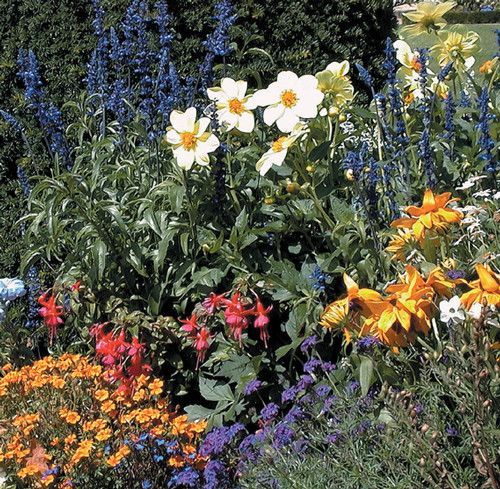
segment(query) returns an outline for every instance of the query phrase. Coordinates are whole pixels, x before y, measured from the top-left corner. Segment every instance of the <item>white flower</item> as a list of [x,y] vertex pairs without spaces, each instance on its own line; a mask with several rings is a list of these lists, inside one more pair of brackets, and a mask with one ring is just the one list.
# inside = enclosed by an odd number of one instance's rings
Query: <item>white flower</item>
[[458,190],[466,190],[475,186],[477,182],[488,177],[480,175],[482,176],[473,176],[464,182],[461,186],[455,188]]
[[254,116],[251,109],[255,109],[252,96],[246,95],[247,87],[247,82],[243,81],[236,81],[230,78],[222,78],[220,87],[214,87],[207,90],[208,97],[212,100],[216,102],[217,116],[220,122],[226,126],[227,132],[235,128],[244,133],[250,133],[253,131],[255,124]]
[[457,324],[465,320],[465,313],[462,308],[460,299],[458,296],[454,296],[448,301],[444,300],[440,302],[439,306],[440,312],[440,320],[445,323],[450,324]]
[[468,312],[468,315],[473,318],[477,320],[481,318],[483,311],[483,305],[480,303],[476,302],[471,306]]
[[276,122],[278,129],[285,133],[290,133],[301,118],[313,118],[317,116],[318,112],[318,105],[323,101],[324,95],[318,88],[318,80],[313,75],[306,75],[299,77],[294,73],[290,71],[279,72],[276,82],[271,83],[267,89],[257,91],[254,95],[254,100],[257,106],[267,107],[264,112],[264,122],[270,126]]
[[166,137],[166,141],[173,146],[173,152],[179,166],[187,171],[192,167],[194,162],[202,166],[207,166],[209,163],[209,154],[217,149],[220,143],[217,137],[206,130],[210,123],[210,118],[203,117],[196,121],[196,109],[192,107],[183,112],[175,110],[170,114],[170,121],[172,125],[167,132]]
[[[403,79],[405,87],[417,98],[422,98],[423,94],[420,88],[420,72],[421,66],[419,53],[411,48],[408,43],[402,40],[398,40],[394,42],[394,47],[396,51],[396,58],[401,63],[402,67],[399,69],[397,74],[399,78]],[[428,68],[427,72],[431,75],[434,74]]]
[[271,148],[265,153],[262,156],[256,164],[256,168],[261,175],[265,175],[273,165],[277,166],[281,166],[286,158],[289,147],[301,136],[307,132],[306,125],[298,123],[294,128],[292,133],[288,136],[281,136],[271,144]]

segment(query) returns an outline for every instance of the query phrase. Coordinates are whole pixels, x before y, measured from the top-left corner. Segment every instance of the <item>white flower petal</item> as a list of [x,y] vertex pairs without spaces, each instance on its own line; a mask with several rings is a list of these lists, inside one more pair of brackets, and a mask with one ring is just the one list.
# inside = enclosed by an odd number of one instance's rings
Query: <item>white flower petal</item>
[[221,87],[222,89],[225,93],[228,99],[238,98],[238,86],[236,81],[230,78],[223,78],[221,81]]
[[276,122],[276,120],[283,116],[285,109],[284,105],[278,104],[276,105],[272,105],[266,108],[263,115],[264,121],[266,125],[270,126]]
[[209,153],[213,152],[214,151],[219,147],[220,143],[218,138],[213,134],[211,134],[206,141],[199,141],[197,145],[197,148],[203,149],[204,152]]
[[182,146],[173,151],[177,162],[178,166],[186,170],[190,170],[192,167],[195,159],[195,155],[194,151],[190,150],[185,150]]
[[299,117],[295,114],[293,110],[289,109],[286,109],[283,114],[276,122],[278,128],[281,132],[285,133],[289,133],[293,130],[295,125],[300,121]]
[[170,144],[177,145],[175,144],[180,144],[181,142],[180,134],[175,130],[171,129],[167,131],[166,136],[166,141]]
[[[298,77],[294,72],[290,71],[283,71],[278,74],[277,78],[277,82],[281,87],[283,89],[292,88],[296,85],[299,78]],[[308,75],[311,76],[313,75]]]
[[204,132],[205,134],[206,130],[210,124],[210,119],[206,117],[203,117],[199,119],[198,124],[198,129],[195,136],[200,137]]
[[238,94],[237,92],[237,98],[241,100],[242,99],[245,97],[248,85],[246,81],[241,80],[236,82]]
[[241,115],[236,125],[237,129],[245,133],[250,133],[253,131],[255,124],[254,116],[252,112],[246,111],[241,114]]

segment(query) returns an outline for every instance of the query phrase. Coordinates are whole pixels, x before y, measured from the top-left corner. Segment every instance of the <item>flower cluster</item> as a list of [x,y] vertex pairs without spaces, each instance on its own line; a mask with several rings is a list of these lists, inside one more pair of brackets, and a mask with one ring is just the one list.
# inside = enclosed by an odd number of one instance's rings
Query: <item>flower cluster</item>
[[212,293],[208,296],[189,318],[181,320],[181,330],[186,333],[197,353],[197,367],[204,361],[213,336],[209,322],[215,327],[222,318],[229,331],[230,336],[242,347],[243,335],[250,325],[250,319],[253,319],[253,326],[259,333],[260,338],[266,347],[269,337],[268,327],[270,322],[269,314],[272,310],[272,306],[265,307],[258,295],[254,302],[242,295],[239,291],[235,291],[228,299],[229,293],[218,294]]
[[198,454],[197,443],[206,426],[205,422],[188,422],[187,417],[170,409],[166,399],[161,397],[163,381],[142,375],[136,379],[136,390],[131,397],[116,389],[103,367],[93,363],[85,356],[65,354],[59,358],[48,357],[17,370],[6,364],[2,369],[3,376],[0,380],[0,414],[3,419],[12,419],[12,426],[6,426],[0,441],[0,461],[30,487],[69,487],[88,477],[99,479],[111,470],[128,471],[125,461],[134,457],[135,451],[139,451],[146,438],[157,448],[169,444],[169,450],[160,456],[164,457],[164,470],[172,472],[190,467],[202,468],[205,460]]
[[150,365],[144,362],[145,346],[140,343],[136,337],[133,337],[129,343],[126,338],[126,334],[124,328],[117,332],[109,328],[109,324],[95,324],[89,333],[95,338],[96,344],[96,356],[104,366],[106,370],[106,375],[112,383],[119,383],[118,391],[130,396],[136,387],[136,382],[139,377],[149,375],[151,371]]
[[406,265],[406,272],[401,281],[388,286],[385,291],[385,296],[371,289],[360,288],[348,275],[344,275],[344,280],[347,290],[347,296],[328,305],[321,318],[321,325],[327,328],[341,328],[349,342],[353,334],[360,336],[374,336],[385,344],[394,348],[405,346],[413,342],[419,333],[426,335],[429,331],[434,311],[433,299],[437,296],[449,297],[455,286],[454,282],[445,275],[441,268],[433,268],[425,279],[412,265]]

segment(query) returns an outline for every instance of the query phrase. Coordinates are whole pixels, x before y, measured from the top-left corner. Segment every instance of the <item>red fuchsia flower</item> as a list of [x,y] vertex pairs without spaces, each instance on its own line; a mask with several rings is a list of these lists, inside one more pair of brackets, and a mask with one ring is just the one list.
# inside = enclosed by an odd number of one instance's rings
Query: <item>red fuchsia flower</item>
[[211,337],[209,329],[205,326],[202,326],[198,331],[195,339],[193,345],[197,351],[197,359],[196,370],[199,366],[205,359],[206,353],[210,345],[209,341]]
[[260,333],[260,338],[264,343],[267,349],[267,341],[269,338],[268,325],[270,321],[268,315],[272,309],[272,306],[265,308],[259,297],[257,299],[255,313],[254,327],[259,329]]
[[128,354],[130,358],[130,364],[127,371],[130,377],[134,378],[139,376],[144,375],[148,376],[152,370],[151,366],[143,361],[143,355],[145,351],[145,347],[134,337],[130,346],[128,350]]
[[64,308],[56,304],[56,296],[48,296],[48,291],[38,298],[38,303],[43,307],[39,309],[39,315],[43,318],[45,323],[49,330],[49,342],[51,345],[56,335],[58,326],[64,322],[61,316],[63,314]]
[[238,291],[233,294],[230,300],[224,298],[224,303],[226,307],[224,314],[226,322],[230,328],[234,339],[238,341],[241,345],[243,330],[248,327],[248,316],[254,315],[255,312],[253,308],[245,309],[245,305],[241,299],[241,295]]
[[220,294],[218,295],[212,292],[211,292],[209,296],[203,300],[202,304],[205,309],[209,314],[213,314],[217,309],[221,307],[224,303],[226,293]]
[[188,333],[189,336],[196,336],[199,327],[198,323],[198,319],[195,313],[193,313],[190,318],[180,320],[180,322],[184,325],[180,327],[184,332]]

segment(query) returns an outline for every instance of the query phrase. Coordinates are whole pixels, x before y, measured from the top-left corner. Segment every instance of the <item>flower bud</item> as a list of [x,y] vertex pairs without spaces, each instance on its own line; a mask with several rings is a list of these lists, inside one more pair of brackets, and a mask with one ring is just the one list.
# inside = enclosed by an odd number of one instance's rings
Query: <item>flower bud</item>
[[340,111],[338,107],[333,106],[328,109],[328,113],[329,117],[333,117],[332,118],[338,115],[339,115]]
[[300,185],[296,182],[289,181],[286,186],[286,191],[290,194],[295,194],[299,193],[300,189]]
[[306,171],[311,174],[315,172],[316,170],[316,166],[312,164],[310,164],[306,166]]
[[349,181],[354,181],[355,178],[354,177],[353,170],[351,169],[349,169],[345,171],[345,178]]
[[338,118],[339,122],[341,123],[346,122],[347,118],[348,117],[344,114],[340,114]]
[[264,204],[269,205],[273,205],[276,201],[275,197],[271,196],[268,196],[264,198]]

